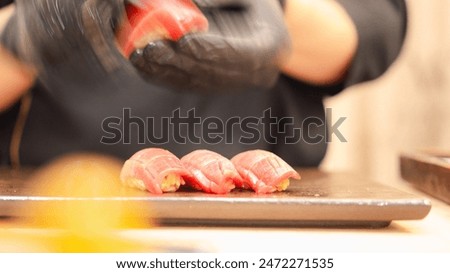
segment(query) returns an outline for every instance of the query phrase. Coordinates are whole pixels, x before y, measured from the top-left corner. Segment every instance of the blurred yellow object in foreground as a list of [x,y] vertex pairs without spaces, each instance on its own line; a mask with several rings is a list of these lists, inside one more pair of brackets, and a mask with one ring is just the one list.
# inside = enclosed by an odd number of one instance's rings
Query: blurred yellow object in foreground
[[[139,216],[141,208],[135,206],[125,200],[121,200],[124,189],[121,185],[119,176],[122,166],[122,162],[113,158],[100,155],[86,154],[76,154],[62,157],[39,170],[30,178],[29,183],[32,183],[33,195],[48,197],[53,201],[37,202],[37,206],[22,208],[28,210],[26,214],[31,216],[27,226],[39,228],[49,228],[58,230],[54,236],[46,236],[45,241],[46,249],[52,252],[112,252],[151,251],[150,246],[144,246],[138,243],[119,238],[116,231],[124,228],[137,227],[150,227],[151,224]],[[28,237],[35,242],[40,238],[35,236]]]

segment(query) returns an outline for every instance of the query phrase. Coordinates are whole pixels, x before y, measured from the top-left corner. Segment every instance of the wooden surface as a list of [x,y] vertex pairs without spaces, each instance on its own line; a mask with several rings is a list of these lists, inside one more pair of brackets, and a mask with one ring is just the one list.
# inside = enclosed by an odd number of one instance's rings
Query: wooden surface
[[[251,191],[235,190],[225,195],[206,194],[198,191],[188,190],[181,190],[175,193],[159,195],[152,195],[146,192],[119,186],[115,195],[102,198],[96,195],[100,206],[126,202],[141,210],[140,217],[153,217],[161,224],[167,225],[264,226],[298,227],[303,226],[334,226],[347,227],[354,226],[383,227],[389,225],[392,220],[415,220],[424,218],[428,213],[431,206],[428,200],[364,178],[348,174],[326,173],[315,170],[298,170],[302,175],[301,181],[291,179],[291,184],[286,191],[271,194],[259,195]],[[47,203],[48,208],[63,206],[70,202],[80,202],[91,201],[93,198],[52,196],[39,192],[39,189],[30,190],[33,181],[24,182],[20,176],[15,178],[8,174],[6,179],[0,180],[0,216],[34,217],[32,208]],[[54,210],[48,209],[48,214],[40,217],[50,216]]]
[[423,152],[422,153],[406,154],[402,155],[400,159],[401,175],[405,181],[407,181],[419,189],[449,204],[450,204],[450,153],[443,153],[431,152],[427,153]]
[[[309,228],[303,227],[299,228],[236,227],[189,227],[181,226],[148,228],[117,231],[117,236],[149,246],[157,243],[175,249],[189,249],[208,252],[299,252],[435,252],[450,252],[450,207],[444,203],[427,196],[404,183],[400,189],[431,200],[433,206],[428,216],[424,220],[402,221],[395,221],[388,227],[379,229],[363,228]],[[0,251],[23,251],[30,250],[26,245],[18,244],[16,238],[30,236],[48,236],[57,232],[53,230],[29,228],[17,225],[5,219],[0,225],[0,239],[2,243]],[[5,232],[10,239],[6,241],[6,235],[2,237]],[[16,237],[9,237],[13,233]]]

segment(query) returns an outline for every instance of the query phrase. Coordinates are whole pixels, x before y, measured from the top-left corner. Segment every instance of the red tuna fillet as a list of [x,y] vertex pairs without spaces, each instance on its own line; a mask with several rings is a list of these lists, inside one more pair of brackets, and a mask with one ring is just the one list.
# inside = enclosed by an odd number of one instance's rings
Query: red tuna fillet
[[132,187],[148,191],[155,194],[161,194],[165,192],[174,192],[178,190],[180,186],[184,184],[183,176],[188,176],[189,172],[183,165],[178,157],[166,150],[157,148],[149,148],[140,151],[133,155],[130,159],[126,161],[122,169],[120,177],[123,184]]
[[237,187],[242,188],[251,188],[257,193],[271,193],[277,191],[285,191],[289,185],[289,178],[300,179],[300,175],[292,167],[279,157],[271,152],[260,150],[253,150],[238,154],[231,160],[234,165],[243,179],[241,184],[236,184]]
[[185,176],[186,184],[196,189],[209,193],[224,194],[229,192],[235,188],[235,183],[241,180],[241,177],[235,167],[230,160],[217,153],[207,150],[195,150],[180,159],[192,175],[186,178]]
[[176,41],[183,37],[185,34],[195,32],[203,32],[208,30],[208,22],[206,18],[194,3],[190,0],[140,0],[135,2],[139,4],[128,4],[126,8],[128,20],[121,25],[118,35],[118,43],[127,57],[136,49],[145,47],[150,42],[155,40],[166,39]]

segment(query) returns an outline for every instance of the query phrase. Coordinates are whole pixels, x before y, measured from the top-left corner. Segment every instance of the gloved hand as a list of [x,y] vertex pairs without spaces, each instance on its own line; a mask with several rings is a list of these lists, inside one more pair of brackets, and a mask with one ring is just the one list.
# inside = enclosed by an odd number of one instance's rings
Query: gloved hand
[[279,74],[278,63],[283,56],[289,49],[289,36],[284,23],[280,2],[275,0],[193,0],[208,19],[209,25],[209,31],[188,34],[176,42],[168,40],[151,41],[143,50],[137,50],[132,53],[130,59],[144,77],[150,80],[170,84],[178,88],[214,92],[221,90],[226,91],[234,89],[261,88],[268,88],[275,82]]
[[[282,13],[277,0],[195,0],[209,19],[210,29],[207,33],[189,34],[177,42],[162,40],[150,43],[145,49],[136,51],[131,57],[132,62],[145,78],[182,89],[215,91],[222,90],[268,87],[275,82],[278,75],[277,62],[289,43],[288,35],[283,22]],[[36,67],[41,81],[58,87],[83,82],[87,86],[95,81],[107,80],[115,70],[129,71],[131,80],[135,74],[135,70],[122,55],[117,47],[114,27],[124,19],[124,0],[72,0],[68,1],[48,0],[16,0],[16,12],[9,22],[1,38],[2,44],[21,60]]]
[[128,64],[130,68],[134,70],[130,64],[123,58],[115,43],[115,34],[112,26],[121,20],[124,14],[124,5],[122,0],[15,0],[16,9],[1,36],[1,41],[4,47],[9,50],[20,60],[35,67],[38,72],[40,80],[44,82],[60,81],[66,84],[77,81],[81,81],[98,77],[106,77],[114,70],[121,69]]

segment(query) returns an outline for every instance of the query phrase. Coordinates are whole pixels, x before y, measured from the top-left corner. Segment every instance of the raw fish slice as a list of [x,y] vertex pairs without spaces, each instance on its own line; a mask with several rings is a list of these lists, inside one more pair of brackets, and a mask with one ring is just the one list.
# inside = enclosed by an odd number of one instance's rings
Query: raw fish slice
[[130,159],[125,162],[121,172],[121,180],[124,185],[148,191],[155,194],[161,194],[165,192],[174,192],[178,190],[180,186],[184,184],[183,177],[189,175],[188,171],[177,157],[173,154],[166,150],[157,148],[148,148],[140,151],[133,155]]
[[143,48],[152,41],[165,39],[177,41],[187,33],[198,32],[203,32],[208,30],[208,22],[206,18],[194,3],[190,0],[140,0],[138,5],[129,3],[126,7],[128,20],[122,24],[119,30],[118,39],[119,44],[123,51],[125,56],[129,56],[135,49]]
[[241,177],[235,167],[230,160],[217,153],[207,150],[196,150],[181,158],[181,160],[186,168],[190,171],[191,176],[185,177],[186,184],[196,189],[209,193],[224,194],[229,192],[236,187],[235,186],[236,181],[240,181]]
[[243,179],[241,184],[236,184],[237,187],[242,188],[249,188],[258,193],[271,193],[277,191],[285,191],[289,185],[289,179],[291,178],[300,179],[300,175],[292,167],[279,157],[271,152],[260,150],[253,150],[238,154],[231,160],[234,165]]

